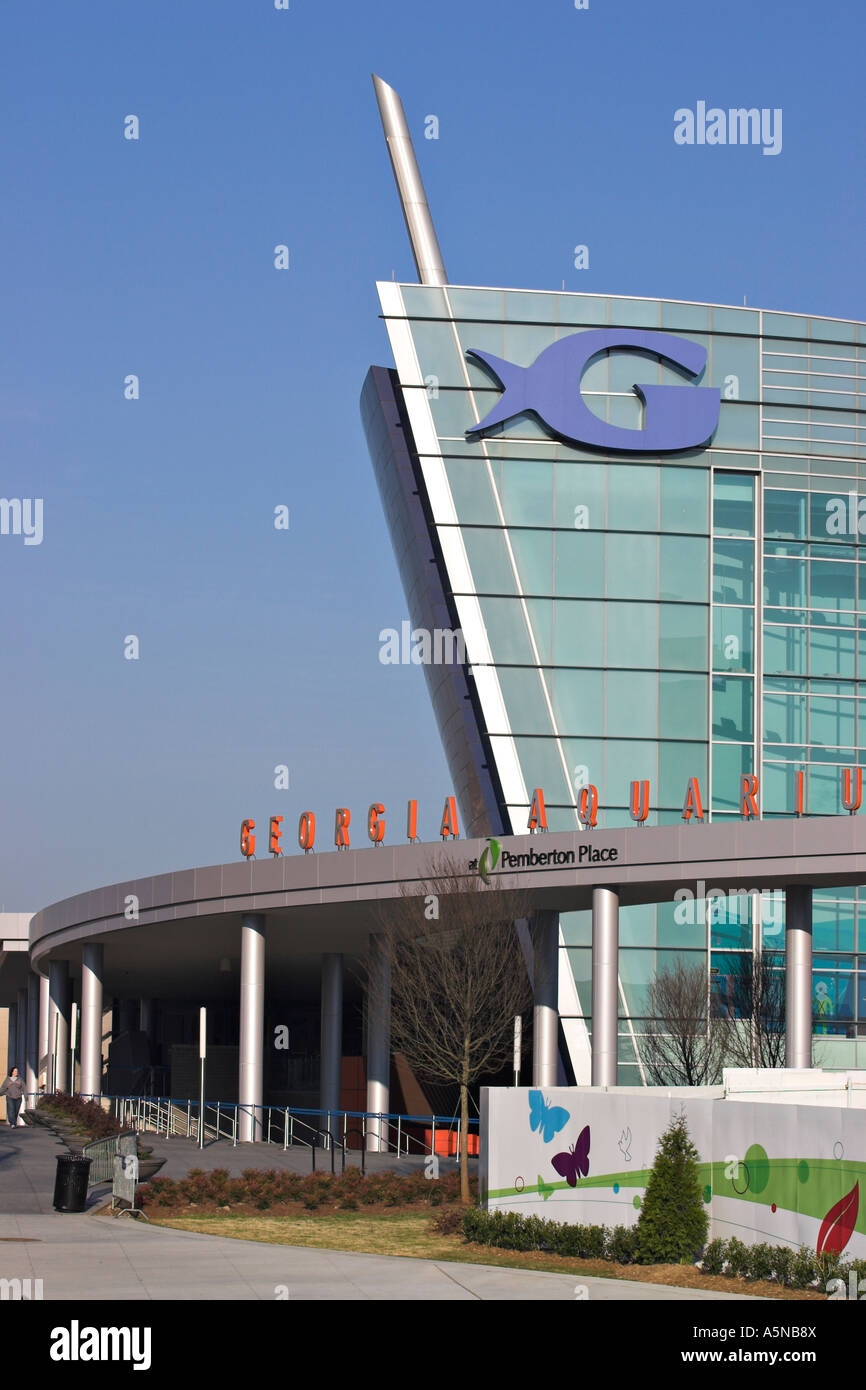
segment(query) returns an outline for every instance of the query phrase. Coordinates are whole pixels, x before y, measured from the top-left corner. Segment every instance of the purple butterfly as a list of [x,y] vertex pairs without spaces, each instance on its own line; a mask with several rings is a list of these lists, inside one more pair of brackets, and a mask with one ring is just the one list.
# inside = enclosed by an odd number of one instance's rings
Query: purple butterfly
[[565,1178],[570,1187],[575,1187],[579,1176],[587,1176],[589,1171],[590,1129],[588,1124],[581,1132],[575,1145],[570,1147],[569,1151],[557,1154],[551,1160],[553,1166],[560,1175]]

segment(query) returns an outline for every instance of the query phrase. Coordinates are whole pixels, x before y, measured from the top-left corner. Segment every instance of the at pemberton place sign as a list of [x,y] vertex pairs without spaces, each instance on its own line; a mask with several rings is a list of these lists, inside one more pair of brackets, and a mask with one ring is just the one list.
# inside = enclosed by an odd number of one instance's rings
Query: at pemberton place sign
[[[840,770],[840,810],[854,816],[860,809],[863,797],[863,768],[846,766]],[[757,774],[743,774],[740,780],[740,816],[746,820],[760,818],[760,786]],[[646,821],[650,813],[651,783],[647,779],[630,782],[628,814],[638,826]],[[575,810],[580,824],[588,830],[597,826],[599,797],[597,786],[589,784],[580,789]],[[681,818],[685,822],[705,820],[704,803],[699,778],[693,777],[687,780]],[[384,844],[387,825],[383,803],[372,803],[367,811],[366,836],[375,847]],[[530,834],[547,831],[548,823],[543,789],[537,788],[533,791],[526,828]],[[439,835],[444,843],[460,837],[456,797],[450,796],[445,799]],[[298,822],[298,845],[306,854],[315,850],[317,830],[316,815],[311,811],[303,811]],[[350,849],[351,811],[344,806],[335,810],[334,843],[337,850]],[[256,856],[256,820],[246,817],[240,826],[240,853],[246,860]],[[282,856],[282,814],[268,818],[268,850],[275,857]],[[406,837],[410,843],[417,843],[418,800],[407,802]],[[794,816],[802,817],[804,802],[804,772],[798,770],[794,775]],[[593,858],[587,845],[587,854],[580,850],[581,858]]]

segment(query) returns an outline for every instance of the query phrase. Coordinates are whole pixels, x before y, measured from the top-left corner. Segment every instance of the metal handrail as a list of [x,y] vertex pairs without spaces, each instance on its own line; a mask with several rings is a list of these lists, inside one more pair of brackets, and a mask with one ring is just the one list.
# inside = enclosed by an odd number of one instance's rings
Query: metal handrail
[[[207,1137],[231,1139],[234,1147],[238,1144],[238,1121],[241,1114],[252,1115],[260,1142],[288,1147],[341,1148],[345,1153],[349,1133],[360,1135],[362,1152],[371,1133],[375,1136],[383,1152],[395,1152],[399,1156],[424,1156],[436,1152],[436,1130],[455,1132],[459,1151],[462,1128],[459,1116],[421,1115],[396,1112],[328,1111],[310,1107],[242,1105],[233,1101],[206,1101],[203,1118],[199,1116],[200,1099],[165,1096],[119,1096],[102,1094],[81,1097],[106,1104],[121,1123],[134,1129],[198,1139],[200,1117]],[[429,1138],[420,1139],[410,1129],[418,1125],[429,1131]],[[469,1118],[469,1132],[478,1132],[479,1119]],[[351,1120],[360,1121],[360,1127],[348,1125]]]

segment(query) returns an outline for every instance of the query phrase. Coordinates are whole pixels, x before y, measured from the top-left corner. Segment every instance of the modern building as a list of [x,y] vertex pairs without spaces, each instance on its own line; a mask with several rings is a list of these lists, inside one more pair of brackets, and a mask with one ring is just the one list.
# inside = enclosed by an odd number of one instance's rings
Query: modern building
[[[861,644],[866,644],[866,576],[860,581],[861,469],[866,468],[866,324],[711,304],[449,285],[397,95],[376,79],[378,101],[421,282],[377,287],[394,365],[371,367],[361,395],[364,425],[414,628],[431,636],[426,674],[451,773],[468,865],[479,861],[487,839],[514,838],[537,913],[534,960],[559,961],[544,983],[535,968],[534,1081],[647,1083],[642,1047],[651,981],[678,960],[700,965],[722,1010],[738,959],[764,947],[786,971],[796,997],[796,1065],[808,1064],[813,1022],[817,1062],[840,1070],[866,1065],[866,968],[859,970],[860,877],[866,878],[866,823],[860,815],[866,717],[860,718]],[[385,845],[339,844],[334,852],[266,856],[263,825],[259,857],[93,889],[10,925],[0,952],[0,1004],[10,1007],[10,1053],[26,1067],[28,1086],[197,1095],[199,1005],[208,1005],[209,1095],[242,1104],[241,1138],[255,1136],[261,1104],[419,1113],[418,1082],[389,1051],[387,1017],[372,1017],[353,967],[369,950],[382,981],[388,966],[376,957],[377,903],[424,873],[429,845],[394,845],[392,813]],[[536,872],[541,845],[561,853],[555,869]],[[262,1044],[284,1026],[291,1041],[285,1050]],[[706,909],[714,879],[730,896]]]
[[[575,828],[582,787],[598,788],[598,826],[627,825],[632,780],[650,781],[648,825],[680,821],[688,780],[697,777],[708,821],[740,817],[743,775],[757,776],[757,805],[763,818],[836,814],[847,768],[853,803],[866,740],[866,570],[860,564],[866,505],[866,324],[747,308],[644,298],[449,285],[396,94],[376,79],[377,93],[422,284],[380,283],[378,291],[395,367],[371,369],[361,400],[365,427],[415,627],[460,629],[467,657],[461,668],[427,667],[429,686],[458,797],[473,835],[524,832],[534,788],[543,787],[550,829]],[[678,959],[704,963],[721,1002],[738,953],[784,949],[784,904],[768,896],[686,915],[674,902],[624,912],[620,944],[620,1083],[645,1082],[640,1046],[651,979]],[[866,973],[858,970],[860,891],[852,888],[815,894],[814,1006],[824,1065],[846,1067],[866,1063]],[[573,1076],[588,1080],[591,1028],[590,921],[587,913],[561,919],[560,1012]]]

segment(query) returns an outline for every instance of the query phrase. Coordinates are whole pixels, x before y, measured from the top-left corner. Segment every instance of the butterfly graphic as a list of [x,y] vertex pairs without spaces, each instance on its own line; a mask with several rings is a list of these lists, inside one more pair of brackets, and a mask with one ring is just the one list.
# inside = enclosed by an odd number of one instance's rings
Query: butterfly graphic
[[550,1142],[554,1137],[566,1124],[570,1118],[570,1112],[561,1107],[551,1105],[539,1090],[531,1090],[529,1093],[530,1125],[533,1132],[539,1130],[545,1143]]
[[618,1142],[618,1146],[622,1152],[625,1162],[631,1162],[631,1157],[630,1149],[632,1142],[632,1134],[629,1126],[622,1133]]
[[552,1164],[560,1176],[564,1177],[570,1187],[575,1187],[579,1176],[587,1176],[589,1171],[590,1129],[588,1124],[582,1130],[575,1145],[571,1146],[568,1151],[557,1154],[551,1160]]

